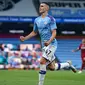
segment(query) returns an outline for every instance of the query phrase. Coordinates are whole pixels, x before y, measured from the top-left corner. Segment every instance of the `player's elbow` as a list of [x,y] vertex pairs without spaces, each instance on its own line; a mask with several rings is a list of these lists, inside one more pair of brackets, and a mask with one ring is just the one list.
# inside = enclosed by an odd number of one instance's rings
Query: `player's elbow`
[[56,30],[53,30],[52,33],[54,36],[55,38],[57,34]]
[[56,30],[54,36],[55,34],[55,38],[57,34]]
[[38,35],[36,34],[38,33],[34,31],[32,32],[34,36]]
[[37,34],[38,33],[35,33],[35,37]]

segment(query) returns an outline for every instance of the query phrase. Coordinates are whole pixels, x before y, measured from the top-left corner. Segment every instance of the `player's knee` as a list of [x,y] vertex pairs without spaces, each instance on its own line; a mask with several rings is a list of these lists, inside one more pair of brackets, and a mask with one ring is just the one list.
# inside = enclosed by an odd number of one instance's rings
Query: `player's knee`
[[52,71],[54,71],[56,69],[54,68],[48,68]]
[[56,70],[53,68],[52,68],[48,68],[52,71]]
[[50,70],[53,71],[55,70],[55,67],[49,67]]
[[41,64],[47,64],[45,62],[41,60],[40,63]]

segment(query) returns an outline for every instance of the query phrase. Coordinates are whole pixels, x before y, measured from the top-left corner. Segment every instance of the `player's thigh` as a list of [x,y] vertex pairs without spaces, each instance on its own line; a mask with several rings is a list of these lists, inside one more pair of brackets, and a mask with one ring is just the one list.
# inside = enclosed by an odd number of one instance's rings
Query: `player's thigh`
[[43,57],[41,57],[40,62],[40,64],[46,64],[47,60]]
[[43,57],[50,61],[50,62],[54,60],[55,56],[54,55],[55,52],[57,47],[53,46],[54,45],[50,45],[48,46],[43,48],[42,55]]
[[46,53],[48,57],[52,57],[54,54],[56,50],[56,47],[52,45],[50,45],[50,47],[49,45]]

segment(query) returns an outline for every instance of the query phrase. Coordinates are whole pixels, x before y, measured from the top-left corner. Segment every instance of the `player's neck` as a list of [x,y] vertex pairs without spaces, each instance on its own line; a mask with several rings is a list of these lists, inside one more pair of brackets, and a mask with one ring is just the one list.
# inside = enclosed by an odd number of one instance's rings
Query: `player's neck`
[[43,12],[45,13],[42,13],[41,17],[42,15],[42,18],[45,18],[47,16],[48,12]]

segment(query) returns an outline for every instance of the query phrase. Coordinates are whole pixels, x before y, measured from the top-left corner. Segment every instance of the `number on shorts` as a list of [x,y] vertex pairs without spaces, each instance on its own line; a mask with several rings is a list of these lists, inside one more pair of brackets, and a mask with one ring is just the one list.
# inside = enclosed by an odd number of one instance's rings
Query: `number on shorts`
[[47,49],[46,52],[46,53],[48,56],[51,52],[52,51]]

